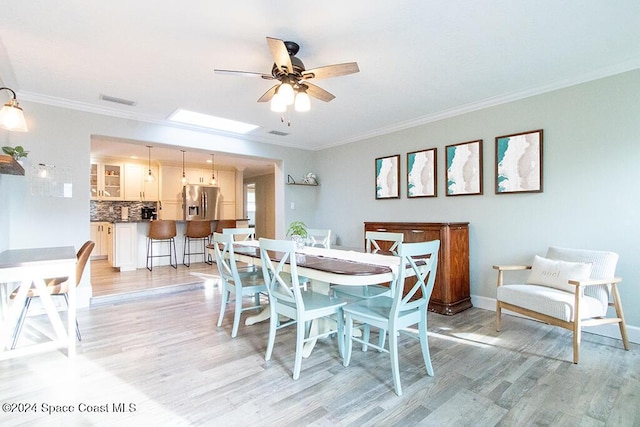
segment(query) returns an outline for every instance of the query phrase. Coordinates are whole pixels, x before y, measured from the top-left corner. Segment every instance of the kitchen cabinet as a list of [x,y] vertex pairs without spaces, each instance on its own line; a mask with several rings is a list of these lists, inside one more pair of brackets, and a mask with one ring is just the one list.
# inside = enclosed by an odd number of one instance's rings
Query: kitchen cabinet
[[91,199],[98,200],[123,200],[123,193],[122,188],[123,184],[122,177],[123,165],[119,163],[94,161],[92,159],[90,173],[90,183]]
[[160,193],[160,197],[163,202],[182,202],[182,189],[183,185],[181,180],[182,176],[182,168],[175,166],[167,166],[163,165],[161,168],[160,185],[161,190]]
[[[440,240],[440,247],[438,255],[438,264],[434,287],[429,303],[428,309],[439,314],[452,315],[471,307],[470,290],[469,255],[469,230],[468,223],[429,223],[399,222],[364,222],[364,231],[379,231],[403,233],[405,243]],[[381,241],[381,249],[387,249],[383,245]]]
[[137,223],[114,223],[113,240],[111,251],[110,265],[115,268],[119,268],[122,271],[134,271],[137,267]]
[[185,171],[186,176],[189,184],[204,185],[210,185],[211,179],[211,170],[200,168],[187,168]]
[[146,178],[148,177],[149,166],[140,164],[130,163],[125,164],[124,187],[124,199],[130,201],[157,201],[159,194],[159,185],[158,168],[155,166],[151,166],[151,170],[156,179],[152,182],[147,182]]
[[108,222],[92,222],[90,225],[90,239],[95,242],[95,247],[91,254],[91,259],[103,259],[107,258],[108,253],[108,242],[110,238],[111,228],[112,224]]

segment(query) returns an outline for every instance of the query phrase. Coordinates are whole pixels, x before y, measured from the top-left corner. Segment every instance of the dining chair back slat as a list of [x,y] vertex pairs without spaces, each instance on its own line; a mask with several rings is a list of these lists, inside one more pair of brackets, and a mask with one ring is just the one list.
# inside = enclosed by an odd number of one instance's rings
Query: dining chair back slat
[[331,229],[319,229],[307,228],[307,245],[313,247],[322,247],[330,249],[331,245]]

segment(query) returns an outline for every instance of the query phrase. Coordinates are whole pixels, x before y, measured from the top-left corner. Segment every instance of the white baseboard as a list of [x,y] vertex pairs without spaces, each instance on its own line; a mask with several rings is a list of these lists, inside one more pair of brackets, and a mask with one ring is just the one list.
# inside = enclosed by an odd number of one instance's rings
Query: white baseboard
[[[620,331],[617,325],[609,324],[611,325],[604,325],[593,327],[584,328],[582,332],[595,334],[621,340]],[[496,300],[493,298],[482,297],[471,295],[471,301],[474,307],[489,310],[495,312],[496,304]],[[640,327],[634,326],[627,324],[626,327],[629,341],[640,345]],[[503,314],[507,314],[522,317],[526,317],[519,314],[504,310]]]

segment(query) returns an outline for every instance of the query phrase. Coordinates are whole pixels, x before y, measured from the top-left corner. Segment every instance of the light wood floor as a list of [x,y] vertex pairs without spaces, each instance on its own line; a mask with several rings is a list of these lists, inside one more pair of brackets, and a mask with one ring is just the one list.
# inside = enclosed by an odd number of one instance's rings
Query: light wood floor
[[[621,341],[585,333],[579,366],[571,364],[571,340],[569,332],[520,318],[505,316],[502,333],[494,332],[494,312],[473,308],[451,317],[428,313],[429,340],[435,377],[426,376],[418,342],[408,337],[402,337],[400,363],[404,397],[394,395],[388,354],[356,351],[348,368],[342,366],[333,338],[319,341],[310,358],[303,361],[300,380],[292,380],[295,333],[291,327],[278,332],[272,360],[263,360],[269,324],[242,325],[237,338],[230,339],[233,308],[228,307],[222,328],[216,327],[220,297],[219,290],[210,284],[202,288],[79,309],[78,318],[83,337],[76,358],[68,361],[62,350],[0,362],[0,399],[3,404],[36,404],[37,411],[0,413],[0,425],[168,425],[359,426],[363,425],[498,426],[550,425],[557,426],[640,426],[640,348],[632,343],[631,351],[623,351]],[[32,337],[48,332],[44,316],[28,318],[23,334]],[[42,404],[73,406],[74,413],[48,415]],[[96,411],[106,409],[110,412],[87,412],[87,405]],[[126,412],[114,412],[121,403]]]
[[204,282],[203,278],[196,275],[200,273],[217,275],[217,269],[214,262],[212,266],[202,262],[192,263],[189,268],[178,262],[178,269],[168,266],[155,266],[151,272],[145,268],[134,271],[121,272],[109,266],[107,260],[90,260],[92,292],[94,298],[116,295],[126,293],[145,291],[150,289]]

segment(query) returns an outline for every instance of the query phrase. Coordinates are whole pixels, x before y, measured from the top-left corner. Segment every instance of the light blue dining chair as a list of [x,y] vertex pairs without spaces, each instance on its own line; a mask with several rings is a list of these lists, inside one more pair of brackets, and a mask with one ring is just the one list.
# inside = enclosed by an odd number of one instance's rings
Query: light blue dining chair
[[[303,347],[305,342],[337,333],[338,340],[339,354],[343,356],[343,316],[341,310],[347,301],[309,290],[305,290],[298,277],[295,249],[297,243],[287,240],[275,240],[260,238],[260,251],[264,280],[267,284],[270,303],[270,328],[265,360],[270,360],[275,342],[276,330],[296,323],[296,348],[293,375],[294,381],[299,378],[303,354]],[[328,330],[318,335],[305,337],[309,322],[324,317],[336,318],[337,322],[337,329]],[[279,323],[279,314],[291,319],[285,323]],[[277,253],[278,259],[272,259],[268,253]],[[289,272],[285,272],[285,266],[289,266]]]
[[[221,280],[222,289],[221,304],[219,317],[217,325],[218,327],[222,326],[224,316],[231,292],[235,294],[235,310],[231,337],[236,337],[240,323],[241,313],[245,311],[263,308],[260,301],[260,297],[261,293],[266,294],[267,290],[260,269],[239,271],[236,262],[234,247],[234,238],[233,234],[228,234],[214,233],[213,244],[216,262]],[[245,307],[243,304],[243,297],[250,296],[254,297],[254,305]]]
[[306,245],[313,247],[322,247],[330,249],[331,243],[331,229],[319,229],[307,228],[307,238]]
[[[388,332],[389,336],[389,349],[366,343],[373,347],[390,354],[392,372],[395,391],[397,395],[402,396],[402,391],[399,373],[398,350],[398,337],[400,332],[407,332],[409,326],[417,324],[422,353],[428,375],[434,375],[429,353],[427,333],[427,306],[433,289],[436,273],[440,240],[426,242],[401,244],[399,250],[401,261],[400,266],[406,266],[400,269],[394,291],[393,297],[383,296],[360,301],[343,307],[346,319],[345,335],[347,340],[343,365],[348,366],[351,359],[353,341],[365,343],[362,339],[352,336],[354,321],[356,320]],[[405,278],[416,279],[413,285],[407,293],[403,285]]]
[[[398,246],[403,242],[404,237],[403,233],[375,231],[367,231],[365,234],[365,249],[367,253],[389,252],[394,255],[397,255]],[[332,289],[337,296],[353,301],[357,301],[385,295],[392,296],[392,291],[389,286],[381,285],[355,286],[339,285],[332,285]],[[366,341],[362,348],[363,351],[367,351],[370,334],[370,326],[365,324],[363,328],[363,341]],[[378,343],[379,348],[384,346],[386,335],[384,331],[380,331]],[[381,247],[380,242],[387,242]]]
[[246,241],[255,240],[255,228],[249,227],[242,228],[224,228],[222,231],[223,234],[230,234],[234,235],[234,239],[237,241]]
[[[233,235],[235,241],[255,241],[255,228],[251,227],[243,227],[241,228],[224,228],[222,231],[223,234],[229,235]],[[257,271],[261,274],[261,271],[251,264],[237,262],[236,264],[238,271],[242,273],[246,272]]]

